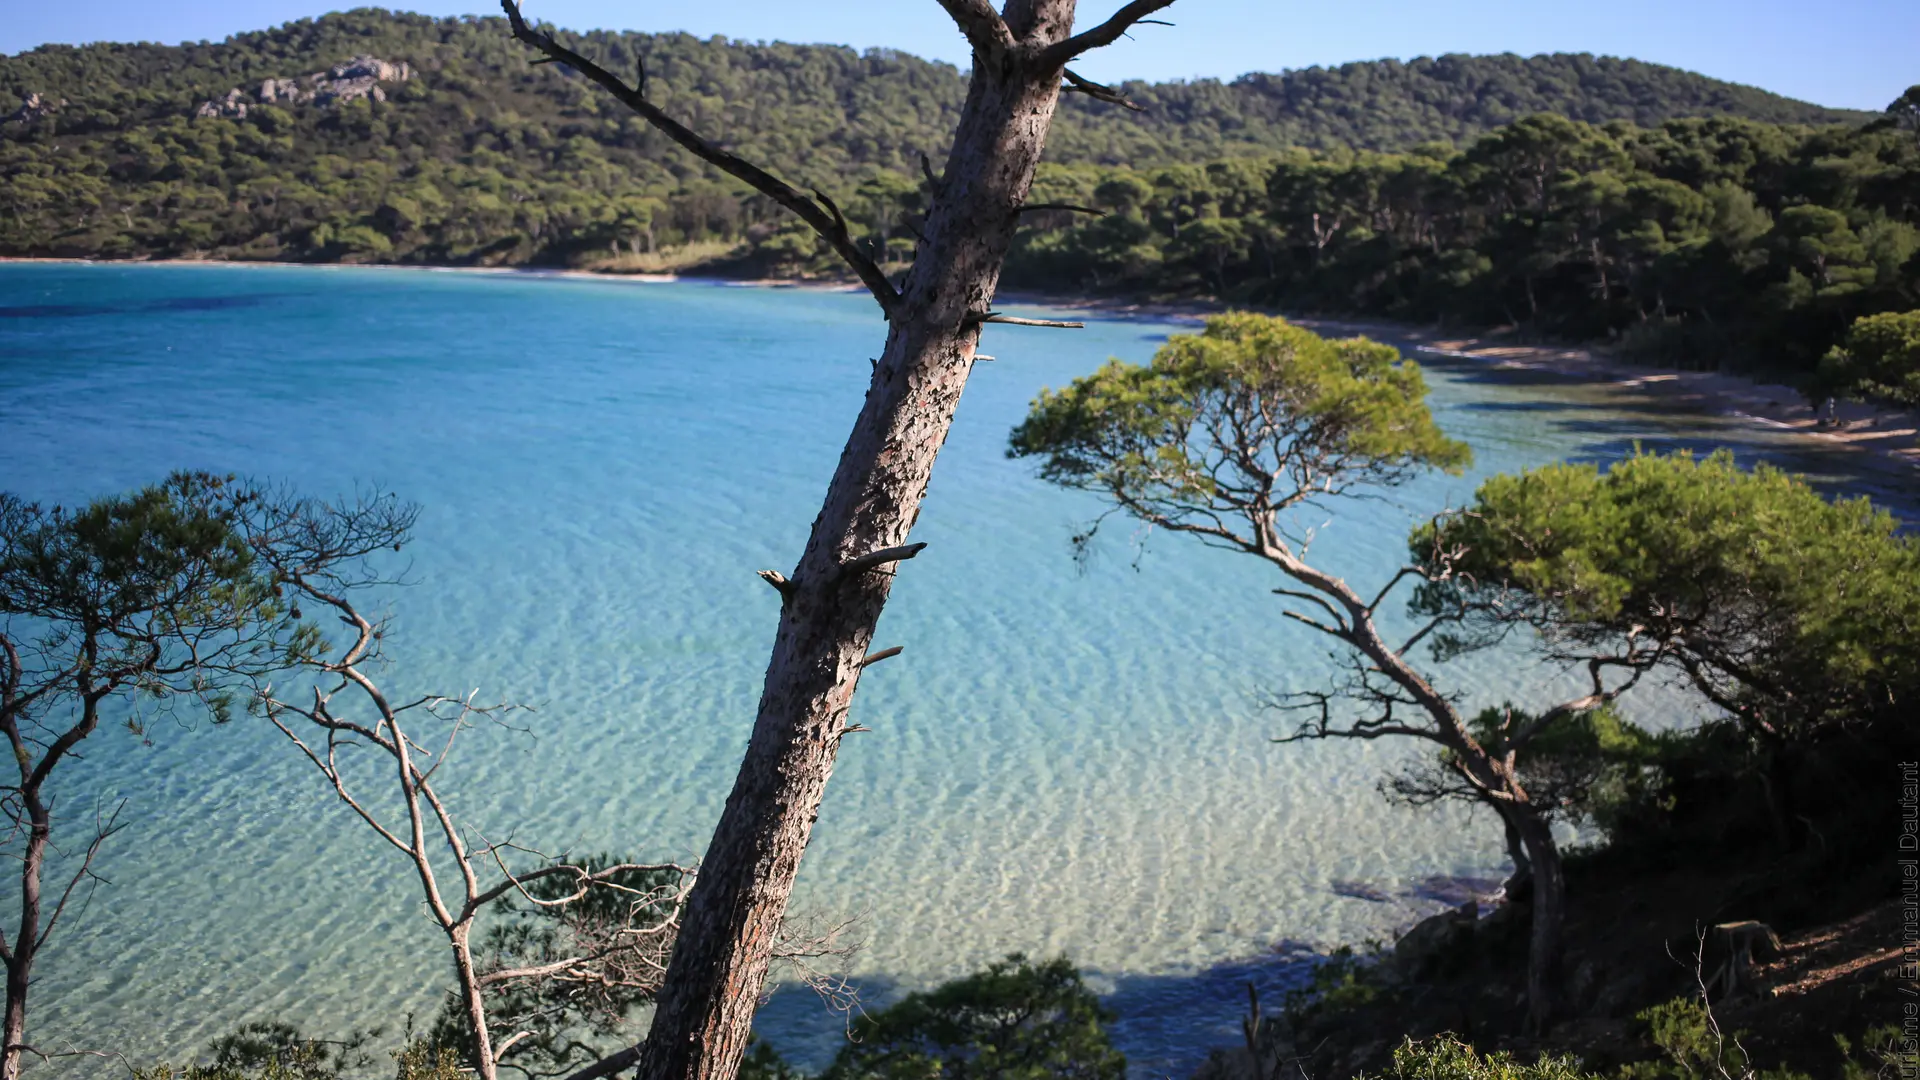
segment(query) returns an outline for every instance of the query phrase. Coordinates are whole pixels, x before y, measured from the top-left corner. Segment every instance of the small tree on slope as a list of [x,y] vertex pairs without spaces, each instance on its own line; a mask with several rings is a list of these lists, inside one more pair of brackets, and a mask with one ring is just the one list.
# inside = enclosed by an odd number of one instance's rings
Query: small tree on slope
[[1602,471],[1590,464],[1562,463],[1486,480],[1466,509],[1416,531],[1409,546],[1424,578],[1413,601],[1416,612],[1454,620],[1436,639],[1446,654],[1482,648],[1520,631],[1534,653],[1550,661],[1637,677],[1658,671],[1679,677],[1736,725],[1756,752],[1776,834],[1789,847],[1807,835],[1786,769],[1810,741],[1875,732],[1909,741],[1920,697],[1920,653],[1907,644],[1920,639],[1920,542],[1901,534],[1893,518],[1863,498],[1828,502],[1802,480],[1765,465],[1747,472],[1722,451],[1711,456],[1637,454]]
[[1547,710],[1491,748],[1441,689],[1410,659],[1411,651],[1454,616],[1442,610],[1398,644],[1387,640],[1376,616],[1401,583],[1426,573],[1445,575],[1449,553],[1435,552],[1426,567],[1406,566],[1368,593],[1309,561],[1299,514],[1347,499],[1375,496],[1429,469],[1457,471],[1471,459],[1468,447],[1446,437],[1430,417],[1422,372],[1390,347],[1359,338],[1331,342],[1279,319],[1239,313],[1210,319],[1203,334],[1171,338],[1146,368],[1115,361],[1059,392],[1044,392],[1011,438],[1010,455],[1038,458],[1043,479],[1100,495],[1117,511],[1149,525],[1262,559],[1288,579],[1275,593],[1288,601],[1283,613],[1345,645],[1346,676],[1336,689],[1286,694],[1278,703],[1306,717],[1283,741],[1407,737],[1432,743],[1461,787],[1500,815],[1514,841],[1515,864],[1531,867],[1532,922],[1528,976],[1529,1020],[1540,1027],[1553,1017],[1564,895],[1560,857],[1545,810],[1522,781],[1516,755],[1549,722],[1611,701],[1631,680],[1606,687],[1597,671],[1592,692]]
[[[97,884],[96,858],[118,826],[118,808],[88,803],[71,792],[57,798],[58,777],[105,720],[121,720],[138,737],[155,716],[205,717],[224,723],[244,686],[294,664],[301,636],[297,614],[267,579],[238,526],[248,494],[221,476],[180,472],[162,483],[72,509],[40,506],[0,493],[0,731],[17,771],[0,785],[0,809],[8,826],[0,850],[18,862],[18,920],[0,935],[0,959],[6,970],[4,1049],[0,1051],[0,1079],[15,1080],[27,1055],[51,1056],[27,1042],[28,1006],[34,966],[64,917]],[[61,878],[50,891],[42,880],[52,872]],[[79,838],[57,844],[56,837],[71,830]]]

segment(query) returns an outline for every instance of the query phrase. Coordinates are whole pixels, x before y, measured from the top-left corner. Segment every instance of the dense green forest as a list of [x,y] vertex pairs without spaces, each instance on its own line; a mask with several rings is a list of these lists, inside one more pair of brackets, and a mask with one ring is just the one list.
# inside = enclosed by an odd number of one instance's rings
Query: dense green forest
[[[0,130],[0,176],[6,177],[0,250],[14,254],[170,254],[522,262],[567,260],[589,251],[734,239],[778,218],[772,207],[707,169],[561,69],[533,67],[499,20],[454,20],[363,10],[200,45],[49,46],[0,61],[0,99],[26,102]],[[1216,81],[1122,87],[1148,111],[1134,114],[1069,95],[1049,145],[1055,163],[1147,166],[1270,153],[1291,147],[1391,149],[1464,140],[1534,112],[1650,124],[1681,115],[1725,115],[1803,124],[1860,118],[1656,65],[1577,56],[1465,57],[1359,64]],[[644,55],[650,94],[683,120],[797,181],[849,196],[864,188],[883,203],[917,173],[920,154],[940,158],[965,87],[956,69],[899,53],[646,35],[588,34],[583,48],[626,72]],[[410,65],[410,78],[385,84],[383,97],[320,104],[259,103],[260,83],[320,72],[359,55]],[[248,114],[195,117],[201,105],[239,90]]]
[[[1381,61],[1242,78],[1120,87],[1142,114],[1068,94],[1050,143],[1039,199],[1098,207],[1106,216],[1036,213],[1006,279],[1025,288],[1177,297],[1203,295],[1310,310],[1519,326],[1583,338],[1625,333],[1645,353],[1703,364],[1734,356],[1808,372],[1856,315],[1915,305],[1920,143],[1902,120],[1820,108],[1670,68],[1581,55]],[[755,275],[835,273],[836,262],[774,204],[698,163],[582,81],[555,67],[532,66],[498,19],[445,19],[362,9],[206,44],[50,46],[0,60],[0,102],[22,102],[0,128],[0,254],[578,266],[633,271],[688,269]],[[924,198],[921,155],[939,161],[965,85],[958,70],[895,52],[597,32],[574,40],[619,71],[646,70],[648,93],[681,119],[797,182],[828,190],[889,263],[904,265]]]
[[1704,366],[1727,362],[1807,373],[1860,315],[1920,307],[1920,133],[1894,116],[1866,125],[1798,129],[1729,118],[1674,120],[1652,129],[1616,122],[1599,127],[1544,114],[1503,127],[1457,150],[1309,154],[1152,169],[1057,167],[1046,173],[1037,199],[1090,205],[1105,217],[1053,212],[1025,233],[1007,272],[1011,284],[1168,296],[1211,295],[1305,311],[1350,312],[1469,325],[1514,325],[1537,333],[1580,339],[1617,337],[1625,350],[1650,360]]

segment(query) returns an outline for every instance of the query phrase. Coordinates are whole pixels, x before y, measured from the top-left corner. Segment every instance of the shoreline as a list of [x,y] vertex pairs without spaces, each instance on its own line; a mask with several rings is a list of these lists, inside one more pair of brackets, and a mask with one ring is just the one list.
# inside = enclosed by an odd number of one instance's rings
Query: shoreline
[[[1834,427],[1821,426],[1816,409],[1794,387],[1734,374],[1641,365],[1621,360],[1595,345],[1523,345],[1504,340],[1498,333],[1445,330],[1416,324],[1333,316],[1305,316],[1272,309],[1256,308],[1327,335],[1362,335],[1393,345],[1412,358],[1437,357],[1467,361],[1496,370],[1540,374],[1566,384],[1593,387],[1702,414],[1723,417],[1810,441],[1824,448],[1840,448],[1873,456],[1920,473],[1920,412],[1860,402],[1839,402]],[[1208,302],[1156,303],[1004,293],[1005,302],[1126,317],[1198,321],[1232,306]]]
[[1920,416],[1912,411],[1860,402],[1838,402],[1833,426],[1822,425],[1817,409],[1792,386],[1727,373],[1644,366],[1626,362],[1595,346],[1521,346],[1503,343],[1494,335],[1473,336],[1331,320],[1299,320],[1314,328],[1384,332],[1412,354],[1467,360],[1501,370],[1533,372],[1599,386],[1695,412],[1727,418],[1828,446],[1872,455],[1910,470],[1920,470]]
[[[1920,413],[1857,402],[1839,403],[1836,424],[1827,428],[1795,388],[1732,374],[1646,366],[1624,362],[1598,346],[1519,345],[1502,340],[1497,333],[1451,331],[1392,321],[1296,315],[1271,309],[1255,309],[1282,316],[1320,333],[1362,334],[1393,345],[1412,357],[1442,357],[1507,371],[1543,375],[1565,383],[1589,386],[1778,432],[1822,446],[1859,452],[1920,473]],[[130,260],[0,257],[0,264],[26,264],[387,270],[660,284],[686,282],[726,287],[800,289],[861,293],[859,284],[803,279],[740,279],[672,273],[634,273],[534,267],[490,267],[190,259]],[[1151,302],[1013,291],[996,298],[1009,305],[1080,311],[1101,317],[1195,322],[1232,306],[1211,301]]]

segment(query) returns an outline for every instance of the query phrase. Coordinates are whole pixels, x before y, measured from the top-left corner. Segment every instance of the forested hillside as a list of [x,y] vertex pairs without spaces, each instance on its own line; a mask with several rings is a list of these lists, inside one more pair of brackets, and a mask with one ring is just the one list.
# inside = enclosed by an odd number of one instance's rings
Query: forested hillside
[[1036,199],[1089,206],[1105,216],[1048,212],[1023,231],[1004,278],[1013,286],[1161,297],[1209,296],[1303,311],[1357,313],[1468,326],[1512,325],[1537,334],[1584,340],[1609,338],[1649,360],[1694,367],[1743,366],[1807,375],[1857,317],[1920,307],[1920,87],[1884,119],[1860,127],[1791,128],[1733,119],[1677,120],[1649,129],[1618,123],[1598,127],[1549,115],[1531,117],[1483,136],[1457,151],[1293,155],[1145,169],[1060,166],[1044,172]]
[[[533,67],[498,19],[444,19],[361,9],[208,44],[52,46],[0,60],[0,109],[23,103],[0,129],[0,253],[125,255],[219,252],[243,257],[554,261],[619,244],[644,250],[702,240],[733,241],[773,214],[558,68]],[[1123,87],[1148,110],[1133,114],[1071,94],[1048,149],[1053,162],[1143,166],[1273,152],[1287,147],[1401,149],[1425,142],[1458,142],[1535,111],[1651,125],[1673,116],[1734,115],[1779,122],[1826,123],[1857,118],[1666,67],[1584,56],[1443,57],[1406,64],[1388,61],[1215,81]],[[795,180],[843,194],[917,175],[922,152],[939,159],[964,89],[959,71],[903,54],[822,46],[754,45],[679,35],[587,34],[584,50],[627,72],[644,56],[649,93],[680,118]],[[318,103],[261,97],[262,84],[321,72],[359,56],[407,66],[405,79],[384,82],[378,97]]]
[[[1039,199],[1095,206],[1107,215],[1036,214],[1007,271],[1011,284],[1165,297],[1206,295],[1306,309],[1521,325],[1574,337],[1632,333],[1642,348],[1699,363],[1758,347],[1761,361],[1807,369],[1856,314],[1913,305],[1920,185],[1913,107],[1888,117],[1837,112],[1664,67],[1578,55],[1385,61],[1220,81],[1123,86],[1139,113],[1068,94],[1049,146]],[[0,126],[0,254],[371,261],[803,274],[838,272],[813,235],[762,197],[707,169],[597,91],[557,67],[534,66],[497,19],[445,19],[361,9],[208,44],[48,47],[0,60],[0,109],[21,103]],[[648,94],[690,125],[799,184],[829,191],[887,262],[905,264],[923,202],[922,155],[939,162],[965,86],[959,71],[900,53],[598,32],[573,40],[616,70],[645,73]]]

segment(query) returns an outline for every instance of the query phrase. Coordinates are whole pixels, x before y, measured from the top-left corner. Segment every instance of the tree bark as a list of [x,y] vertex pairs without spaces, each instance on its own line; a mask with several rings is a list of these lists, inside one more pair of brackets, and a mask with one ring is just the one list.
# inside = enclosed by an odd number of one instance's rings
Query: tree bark
[[1527,980],[1528,1004],[1527,1028],[1536,1033],[1544,1033],[1556,1017],[1560,996],[1560,945],[1565,916],[1565,885],[1561,859],[1548,822],[1530,805],[1514,805],[1511,818],[1526,849],[1531,865],[1530,934]]
[[[96,689],[87,675],[81,674],[81,712],[78,721],[47,745],[38,763],[33,765],[26,741],[21,737],[19,703],[14,697],[19,681],[18,661],[9,642],[7,649],[11,670],[7,681],[8,707],[0,724],[17,761],[23,781],[18,789],[18,812],[26,815],[27,843],[21,857],[20,919],[13,941],[5,950],[6,996],[0,1027],[0,1080],[17,1080],[21,1074],[26,1035],[27,1006],[31,984],[31,971],[42,937],[43,878],[46,854],[51,840],[51,812],[43,795],[45,778],[59,760],[97,727],[99,703],[107,692]],[[99,651],[97,638],[89,631],[81,648],[86,672],[97,668]],[[50,918],[57,920],[65,904],[61,899]]]
[[1504,895],[1509,903],[1519,902],[1529,895],[1532,874],[1531,863],[1517,823],[1515,814],[1505,809],[1501,804],[1495,803],[1494,807],[1501,817],[1510,858],[1514,865],[1514,872],[1503,886]]
[[496,1080],[497,1066],[486,1010],[484,992],[479,983],[469,943],[471,922],[468,918],[448,930],[449,942],[454,955],[454,966],[471,1035],[474,1068],[482,1080]]
[[20,921],[6,965],[6,996],[0,1048],[0,1080],[18,1080],[21,1073],[31,969],[37,950],[37,939],[40,933],[42,877],[46,849],[50,838],[50,818],[35,791],[22,794],[29,820],[27,843],[22,858],[20,912]]
[[[943,179],[937,185],[922,244],[892,317],[887,342],[805,548],[791,579],[778,584],[783,602],[779,627],[748,749],[690,895],[649,1036],[641,1049],[639,1076],[649,1080],[732,1080],[744,1052],[776,934],[829,778],[859,675],[892,581],[893,566],[842,574],[843,563],[906,541],[972,365],[980,331],[1035,171],[1059,93],[1061,68],[995,51],[976,55],[966,103]],[[1005,16],[1015,34],[1044,42],[1063,40],[1072,23],[1074,0],[1013,0]]]
[[1530,799],[1509,763],[1496,758],[1477,741],[1453,704],[1380,636],[1370,607],[1344,580],[1310,566],[1280,546],[1269,531],[1260,536],[1259,553],[1297,581],[1335,600],[1346,612],[1351,627],[1340,637],[1356,648],[1427,713],[1433,723],[1431,736],[1456,755],[1461,771],[1501,815],[1516,866],[1515,881],[1524,881],[1530,889],[1530,940],[1528,960],[1528,1027],[1542,1032],[1557,1013],[1561,937],[1565,908],[1565,887],[1560,854],[1549,823]]

